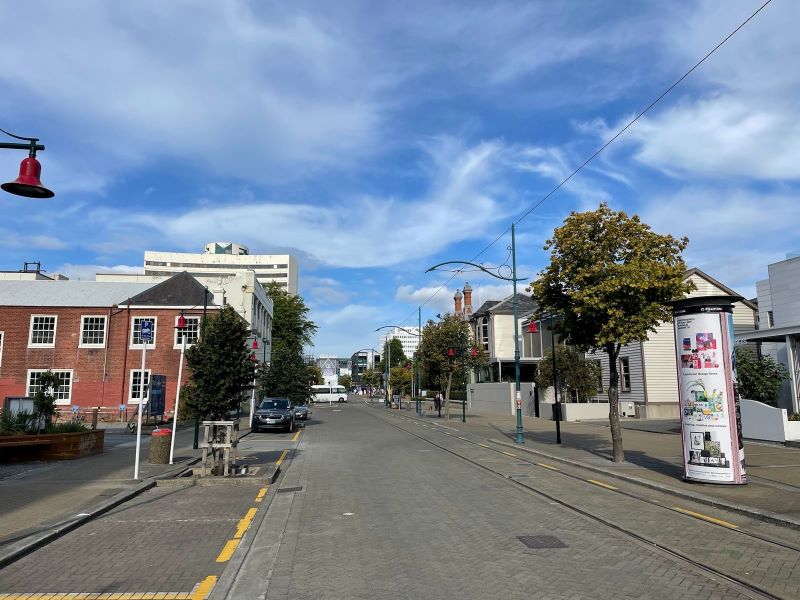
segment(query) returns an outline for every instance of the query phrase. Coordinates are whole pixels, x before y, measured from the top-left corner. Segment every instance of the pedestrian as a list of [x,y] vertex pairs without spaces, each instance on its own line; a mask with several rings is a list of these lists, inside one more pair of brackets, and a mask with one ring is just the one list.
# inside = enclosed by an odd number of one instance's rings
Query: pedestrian
[[439,392],[438,391],[435,395],[434,400],[434,407],[437,412],[440,411],[441,403],[441,397]]

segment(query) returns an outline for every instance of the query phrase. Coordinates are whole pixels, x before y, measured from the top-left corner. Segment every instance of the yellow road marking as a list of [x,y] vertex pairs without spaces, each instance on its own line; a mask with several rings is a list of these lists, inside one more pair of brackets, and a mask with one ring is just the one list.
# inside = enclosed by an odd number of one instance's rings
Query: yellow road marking
[[713,517],[678,507],[673,506],[672,508],[677,511],[690,516],[710,522],[729,528],[734,529],[738,529],[738,526],[723,520],[717,519]]
[[489,446],[481,443],[477,444],[481,447],[486,448],[490,448]]
[[548,469],[555,471],[559,471],[559,469],[548,464],[544,463],[536,463],[537,465],[542,467]]
[[617,490],[618,488],[600,481],[591,479],[586,480],[596,485],[609,489],[613,490]]
[[504,454],[508,456],[515,457],[517,457],[518,456],[510,452],[504,451],[500,451]]
[[243,536],[244,532],[248,529],[257,511],[257,508],[250,508],[244,517],[240,519],[237,525],[237,530],[234,536],[234,539],[239,539]]
[[268,487],[264,487],[259,490],[257,497],[255,498],[255,502],[258,503],[262,502],[264,497],[267,493]]
[[461,436],[455,436],[459,439],[465,441],[470,441],[466,438]]
[[115,593],[0,593],[0,600],[59,600],[63,599],[74,600],[196,600],[206,600],[207,594],[203,596],[196,596],[189,593],[167,592],[143,592],[121,593]]
[[280,466],[285,458],[287,454],[288,450],[283,450],[283,451],[276,463],[276,465]]
[[451,436],[452,434],[448,432],[441,432],[444,433],[446,435]]
[[206,600],[210,594],[217,581],[217,576],[209,576],[202,580],[193,591],[191,596],[191,600]]
[[240,539],[232,539],[228,540],[216,559],[216,562],[227,562],[232,556],[239,543]]
[[293,442],[297,441],[297,440],[302,432],[302,431],[303,430],[299,429],[292,438],[291,441]]

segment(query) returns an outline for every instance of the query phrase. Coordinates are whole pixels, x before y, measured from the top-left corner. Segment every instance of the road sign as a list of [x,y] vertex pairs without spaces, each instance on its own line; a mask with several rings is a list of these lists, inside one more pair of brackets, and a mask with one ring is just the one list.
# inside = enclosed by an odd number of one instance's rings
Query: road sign
[[142,341],[148,342],[152,341],[153,337],[153,324],[154,324],[152,320],[142,320],[140,323],[140,337]]

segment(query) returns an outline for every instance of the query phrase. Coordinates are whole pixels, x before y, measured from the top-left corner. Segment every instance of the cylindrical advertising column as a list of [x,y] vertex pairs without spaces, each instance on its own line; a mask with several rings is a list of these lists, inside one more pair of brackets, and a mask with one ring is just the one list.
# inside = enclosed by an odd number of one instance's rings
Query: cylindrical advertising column
[[735,296],[707,296],[690,298],[673,302],[673,317],[676,345],[684,473],[685,480],[709,483],[732,484],[745,484],[746,480],[739,400],[736,382],[736,365],[734,351],[733,304],[743,298]]

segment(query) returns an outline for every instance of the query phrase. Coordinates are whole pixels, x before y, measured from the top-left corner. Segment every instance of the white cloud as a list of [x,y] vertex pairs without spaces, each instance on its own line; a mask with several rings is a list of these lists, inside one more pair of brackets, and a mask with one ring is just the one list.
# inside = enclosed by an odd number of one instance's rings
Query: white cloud
[[104,265],[64,263],[55,269],[55,272],[63,274],[67,276],[71,279],[86,280],[94,280],[97,273],[143,273],[143,268],[139,266],[121,265],[108,266]]
[[50,235],[36,234],[28,235],[19,233],[5,229],[0,229],[0,246],[8,248],[22,248],[52,250],[60,250],[66,248],[67,244],[60,239]]

